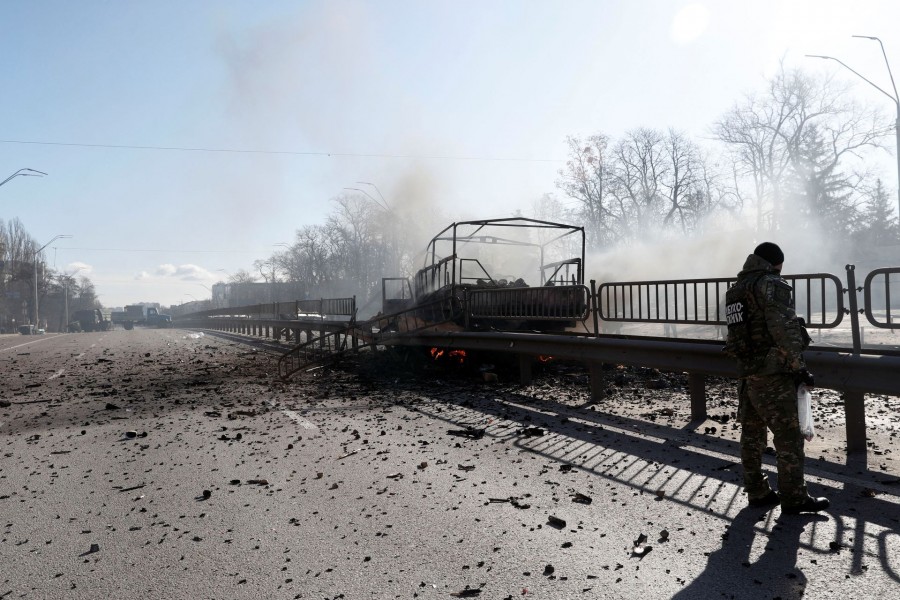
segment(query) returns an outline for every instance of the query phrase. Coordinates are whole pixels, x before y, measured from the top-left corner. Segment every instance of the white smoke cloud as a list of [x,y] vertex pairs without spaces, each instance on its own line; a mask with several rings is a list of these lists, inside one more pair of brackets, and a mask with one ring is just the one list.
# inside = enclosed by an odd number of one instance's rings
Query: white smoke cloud
[[64,269],[64,273],[71,274],[76,274],[79,276],[86,276],[90,275],[93,271],[93,266],[83,262],[76,261],[68,264]]
[[169,263],[158,265],[155,271],[155,275],[161,277],[171,277],[186,281],[204,281],[216,279],[216,275],[204,268],[193,264],[185,264],[177,266]]

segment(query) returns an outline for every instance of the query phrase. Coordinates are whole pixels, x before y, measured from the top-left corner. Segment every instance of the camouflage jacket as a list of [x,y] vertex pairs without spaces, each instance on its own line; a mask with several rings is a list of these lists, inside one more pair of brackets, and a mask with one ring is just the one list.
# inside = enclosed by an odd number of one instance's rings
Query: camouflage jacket
[[733,334],[730,330],[726,350],[737,360],[740,376],[782,373],[794,373],[806,367],[802,354],[808,345],[809,338],[795,312],[792,299],[792,289],[768,261],[751,253],[737,277],[737,284],[747,285],[752,296],[747,308],[749,335],[751,339],[751,352],[742,354],[729,352],[729,346],[733,344]]

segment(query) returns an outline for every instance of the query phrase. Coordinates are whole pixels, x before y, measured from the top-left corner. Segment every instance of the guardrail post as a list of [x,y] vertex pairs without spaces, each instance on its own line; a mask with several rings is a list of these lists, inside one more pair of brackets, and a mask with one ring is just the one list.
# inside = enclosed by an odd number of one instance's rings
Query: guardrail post
[[705,385],[706,379],[705,375],[696,373],[688,373],[688,382],[691,406],[691,416],[692,420],[705,420],[707,416],[706,405],[706,393]]
[[605,387],[603,383],[602,367],[602,363],[589,363],[589,370],[591,400],[595,402],[602,400],[606,397],[605,391]]
[[[866,452],[866,437],[865,394],[861,392],[848,392],[843,393],[846,424],[847,452]],[[847,272],[848,298],[853,341],[853,355],[859,357],[862,345],[857,296],[857,288],[855,280],[855,265],[848,264],[845,268]]]
[[320,327],[319,334],[320,342],[319,346],[324,347],[323,345],[326,341],[326,332],[324,322],[325,322],[323,313],[324,307],[324,299],[320,298],[319,303],[318,312],[320,319]]
[[843,394],[846,423],[847,452],[866,452],[866,433],[864,393],[860,392],[844,392]]
[[861,346],[858,306],[856,294],[857,292],[855,278],[855,265],[848,264],[845,268],[847,272],[848,296],[849,309],[850,313],[853,344],[853,353],[858,356],[860,354]]
[[532,365],[533,359],[531,355],[521,354],[519,356],[519,361],[520,381],[521,385],[529,385],[532,381]]
[[352,305],[351,309],[350,322],[349,324],[351,328],[350,331],[352,348],[354,351],[358,351],[357,323],[356,320],[357,316],[356,299],[355,294],[352,298]]

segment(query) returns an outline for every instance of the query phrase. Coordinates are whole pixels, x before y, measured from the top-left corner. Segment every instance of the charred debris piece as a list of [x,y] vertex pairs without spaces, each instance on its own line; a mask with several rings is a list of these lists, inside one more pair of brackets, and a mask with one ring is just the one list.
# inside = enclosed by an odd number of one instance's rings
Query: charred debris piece
[[485,434],[486,430],[482,428],[467,427],[466,429],[462,430],[448,430],[446,434],[453,436],[464,437],[477,440],[483,438]]
[[530,504],[519,502],[523,498],[512,496],[505,498],[489,498],[489,503],[509,503],[514,507],[523,510],[528,509],[532,506]]
[[519,435],[527,437],[539,437],[545,435],[545,430],[541,428],[537,427],[526,427],[515,432]]

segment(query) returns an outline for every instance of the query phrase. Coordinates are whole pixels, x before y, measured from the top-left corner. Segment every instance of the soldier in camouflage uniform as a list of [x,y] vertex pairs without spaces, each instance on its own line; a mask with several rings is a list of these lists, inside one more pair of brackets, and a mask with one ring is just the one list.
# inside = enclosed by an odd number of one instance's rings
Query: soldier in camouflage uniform
[[[742,426],[741,439],[741,455],[744,472],[744,484],[751,506],[768,506],[780,503],[784,513],[817,512],[830,506],[827,498],[810,498],[804,479],[804,440],[800,431],[797,404],[797,386],[801,381],[811,387],[814,381],[805,364],[802,354],[810,342],[803,323],[793,309],[792,288],[780,275],[784,254],[775,243],[765,242],[757,247],[745,262],[735,285],[726,294],[726,318],[729,325],[725,351],[737,361],[740,379],[738,415]],[[772,490],[762,470],[762,456],[766,446],[767,428],[772,431],[777,460],[779,494]]]

